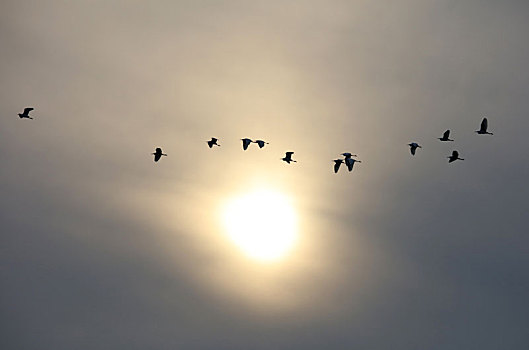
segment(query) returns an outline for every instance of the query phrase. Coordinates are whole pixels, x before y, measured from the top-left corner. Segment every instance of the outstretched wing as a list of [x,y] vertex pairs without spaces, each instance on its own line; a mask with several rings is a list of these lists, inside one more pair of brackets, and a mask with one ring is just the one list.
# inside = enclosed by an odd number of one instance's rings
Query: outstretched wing
[[158,152],[154,154],[154,161],[157,162],[158,162],[161,157],[162,153],[161,155],[161,152]]
[[251,141],[250,139],[242,139],[243,149],[246,150],[247,150],[248,146],[250,145]]
[[452,157],[454,158],[458,158],[459,156],[458,150],[457,152],[455,149],[452,153]]
[[341,163],[342,162],[339,162],[335,161],[334,170],[335,173],[337,173],[340,167]]
[[483,118],[482,122],[481,123],[481,127],[480,131],[485,132],[486,132],[488,127],[488,123],[487,118]]
[[443,139],[448,139],[450,134],[450,130],[446,130],[443,135]]
[[295,153],[291,151],[288,152],[286,152],[286,156],[287,158],[291,158],[291,156]]
[[35,109],[31,107],[26,107],[28,108],[24,108],[23,114],[26,115],[28,115],[29,112]]
[[416,149],[417,147],[413,145],[411,147],[410,145],[410,150],[412,155],[415,155],[416,151]]
[[352,171],[353,169],[353,168],[355,161],[354,159],[349,158],[345,160],[345,162],[347,166],[349,171]]

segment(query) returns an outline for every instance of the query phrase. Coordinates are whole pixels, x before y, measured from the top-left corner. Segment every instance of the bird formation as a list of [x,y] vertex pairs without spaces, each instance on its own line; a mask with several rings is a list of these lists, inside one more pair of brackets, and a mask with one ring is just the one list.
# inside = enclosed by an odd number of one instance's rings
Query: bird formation
[[[487,131],[488,125],[488,121],[486,117],[484,117],[480,125],[480,129],[474,132],[478,134],[482,135],[484,134],[493,135],[493,133]],[[457,150],[453,150],[452,154],[447,157],[449,164],[457,160],[465,160],[459,157],[459,153]],[[448,129],[443,133],[442,137],[438,138],[440,141],[444,142],[451,141],[455,141],[452,139],[450,139],[450,130]],[[423,148],[418,143],[414,142],[409,144],[411,154],[415,156],[417,148]]]
[[[361,163],[361,161],[352,157],[357,157],[357,155],[347,152],[340,154],[345,158],[334,159],[334,173],[338,172],[342,163],[345,163],[349,172],[351,172],[355,163]],[[264,148],[269,143],[262,140],[254,140],[247,138],[241,139],[243,149],[245,152],[252,143],[256,143],[260,149]],[[480,125],[480,129],[475,131],[478,135],[493,135],[493,133],[487,131],[488,127],[488,119],[484,117]],[[28,114],[35,109],[31,107],[25,107],[22,113],[18,113],[19,118],[24,119],[35,119]],[[154,155],[154,161],[158,162],[162,156],[167,156],[160,147],[157,147],[152,155]],[[457,160],[465,160],[459,157],[459,153],[457,150],[453,150],[451,155],[448,156],[448,162],[451,163]],[[281,160],[289,164],[297,161],[292,159],[293,151],[288,151]],[[408,144],[412,156],[415,156],[417,149],[422,147],[416,142],[412,142]],[[450,138],[450,131],[448,128],[439,139],[442,142],[455,141]],[[210,149],[216,146],[220,146],[217,138],[212,137],[210,141],[206,141],[208,146]]]

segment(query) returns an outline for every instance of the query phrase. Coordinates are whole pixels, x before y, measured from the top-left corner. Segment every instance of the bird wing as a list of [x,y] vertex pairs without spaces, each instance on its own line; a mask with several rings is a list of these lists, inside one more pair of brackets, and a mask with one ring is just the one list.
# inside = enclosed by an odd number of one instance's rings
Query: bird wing
[[162,149],[160,148],[156,148],[155,151],[158,155],[158,152],[161,156],[162,152]]
[[342,162],[335,161],[334,168],[334,172],[337,173],[340,167],[341,163]]
[[219,140],[216,138],[212,138],[211,141],[213,144],[217,142]]
[[416,149],[417,147],[412,145],[411,147],[410,145],[410,150],[412,155],[415,155],[416,151]]
[[207,143],[210,149],[211,148],[213,147],[213,141],[211,140],[212,141],[207,141]]
[[448,139],[450,134],[450,130],[446,130],[443,135],[444,140],[445,139]]
[[258,144],[259,148],[263,148],[265,144],[265,142],[261,140],[257,140],[256,143]]
[[349,171],[352,171],[353,169],[353,168],[355,161],[354,159],[349,158],[348,160],[347,158],[345,162],[347,166]]
[[24,115],[28,115],[29,112],[35,109],[31,107],[26,107],[28,108],[24,108],[24,112],[23,113]]
[[162,154],[160,153],[162,152],[156,152],[154,155],[154,160],[155,162],[159,161],[159,158],[160,160]]
[[457,158],[459,157],[459,155],[458,151],[454,150],[452,153],[452,157]]
[[246,150],[250,144],[251,142],[251,140],[249,139],[242,139],[243,149]]
[[286,157],[290,158],[294,153],[295,152],[288,151],[290,152],[286,152]]
[[486,131],[488,126],[488,123],[487,118],[483,118],[481,125],[481,131]]

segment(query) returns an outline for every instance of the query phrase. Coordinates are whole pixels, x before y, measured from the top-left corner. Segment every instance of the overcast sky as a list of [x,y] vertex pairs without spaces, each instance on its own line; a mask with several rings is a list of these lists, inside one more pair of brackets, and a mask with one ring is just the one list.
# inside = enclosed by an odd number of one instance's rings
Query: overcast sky
[[[529,349],[529,59],[529,2],[520,0],[286,1],[102,1],[4,1],[0,1],[0,348],[5,349],[422,349]],[[228,240],[218,216],[226,199],[262,187],[280,191],[292,199],[299,217],[299,239],[294,251],[278,263],[266,264],[247,258]],[[363,162],[351,172],[332,173],[332,160],[347,150],[357,154]],[[239,141],[242,137],[261,138],[271,143],[261,151],[242,152]],[[494,136],[475,134],[484,115]],[[289,166],[278,160],[288,150],[295,151],[296,164]],[[34,120],[21,120],[17,116],[27,106],[35,107]],[[160,146],[169,156],[154,164],[150,152]],[[222,147],[211,151],[203,142],[213,136],[221,140]],[[465,161],[448,164],[446,157],[456,148]],[[454,143],[440,143],[436,138],[450,128]],[[424,147],[411,157],[407,144],[414,140]]]

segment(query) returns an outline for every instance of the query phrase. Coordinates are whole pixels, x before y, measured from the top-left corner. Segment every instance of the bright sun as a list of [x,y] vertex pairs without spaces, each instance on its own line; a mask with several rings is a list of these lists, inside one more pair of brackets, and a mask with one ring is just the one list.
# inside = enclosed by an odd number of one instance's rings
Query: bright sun
[[266,190],[259,190],[233,199],[226,205],[223,215],[225,225],[228,235],[241,250],[250,257],[263,261],[270,261],[277,260],[285,255],[293,246],[297,237],[297,221],[296,214],[288,198],[277,192]]

